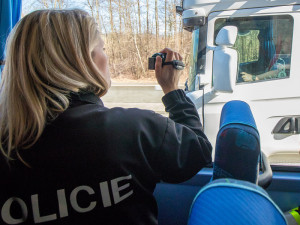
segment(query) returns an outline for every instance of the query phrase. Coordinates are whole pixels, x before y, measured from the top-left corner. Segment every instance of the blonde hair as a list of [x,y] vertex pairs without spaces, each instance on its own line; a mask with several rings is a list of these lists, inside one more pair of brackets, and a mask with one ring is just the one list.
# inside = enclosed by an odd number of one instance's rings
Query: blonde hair
[[14,150],[18,157],[18,150],[29,148],[38,140],[42,133],[47,122],[56,118],[58,114],[67,109],[69,105],[69,101],[68,97],[71,92],[90,91],[99,96],[105,95],[109,86],[92,60],[92,50],[97,45],[100,40],[100,35],[95,22],[85,11],[79,10],[39,10],[31,13],[25,16],[15,27],[8,38],[6,63],[2,73],[2,77],[0,93],[0,148],[2,152],[8,159],[12,159],[11,155]]

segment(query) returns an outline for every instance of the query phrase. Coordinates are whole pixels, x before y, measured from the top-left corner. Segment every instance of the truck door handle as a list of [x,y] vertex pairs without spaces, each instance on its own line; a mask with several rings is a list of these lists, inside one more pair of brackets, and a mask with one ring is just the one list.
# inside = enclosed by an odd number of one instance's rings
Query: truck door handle
[[274,134],[300,134],[300,117],[284,117],[277,123],[272,132]]

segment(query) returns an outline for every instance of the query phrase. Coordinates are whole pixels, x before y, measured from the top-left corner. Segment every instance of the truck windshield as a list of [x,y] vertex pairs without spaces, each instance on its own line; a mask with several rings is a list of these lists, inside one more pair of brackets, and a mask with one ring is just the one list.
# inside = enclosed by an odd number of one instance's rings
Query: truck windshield
[[192,36],[192,45],[190,63],[189,79],[188,86],[188,90],[190,91],[194,91],[195,89],[195,78],[197,74],[203,74],[205,71],[205,66],[206,46],[207,25],[206,25],[199,27],[193,31]]
[[286,15],[282,15],[278,16],[268,16],[256,17],[224,18],[216,20],[215,27],[215,37],[221,28],[228,25],[235,25],[238,29],[238,33],[234,48],[238,51],[239,59],[239,72],[235,82],[239,83],[263,81],[286,78],[290,77],[290,67],[292,46],[293,24],[293,20],[292,16]]

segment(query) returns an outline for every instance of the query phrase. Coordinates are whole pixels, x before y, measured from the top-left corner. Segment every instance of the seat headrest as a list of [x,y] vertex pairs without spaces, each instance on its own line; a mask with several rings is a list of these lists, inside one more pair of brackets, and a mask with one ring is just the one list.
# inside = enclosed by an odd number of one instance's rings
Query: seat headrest
[[237,100],[233,100],[226,103],[223,107],[220,120],[220,129],[225,126],[229,124],[241,124],[250,126],[257,130],[256,124],[250,108],[248,104],[246,102]]

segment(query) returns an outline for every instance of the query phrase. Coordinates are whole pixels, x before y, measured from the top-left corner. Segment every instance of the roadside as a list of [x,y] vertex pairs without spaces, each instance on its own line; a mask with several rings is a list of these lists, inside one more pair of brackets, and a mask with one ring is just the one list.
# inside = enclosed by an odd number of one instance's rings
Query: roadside
[[[124,78],[120,79],[121,78],[115,79],[115,77],[112,81],[112,85],[107,94],[101,98],[105,106],[109,108],[117,107],[130,108],[137,108],[151,110],[168,117],[168,113],[165,112],[165,108],[161,100],[164,94],[161,88],[155,79],[132,80]],[[184,85],[185,79],[181,79],[179,83],[179,88],[184,89]]]
[[[156,80],[154,71],[150,71],[152,72],[149,72],[149,77],[144,78],[140,79],[135,79],[129,78],[131,77],[127,75],[125,76],[120,75],[111,79],[112,81],[112,86],[120,86],[129,85],[127,86],[134,85],[158,85],[157,81]],[[187,75],[184,75],[184,74],[180,77],[179,84],[180,86],[184,86],[185,83],[187,79]]]

